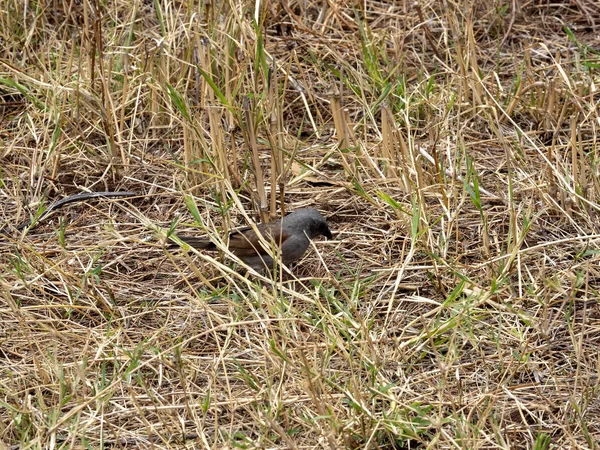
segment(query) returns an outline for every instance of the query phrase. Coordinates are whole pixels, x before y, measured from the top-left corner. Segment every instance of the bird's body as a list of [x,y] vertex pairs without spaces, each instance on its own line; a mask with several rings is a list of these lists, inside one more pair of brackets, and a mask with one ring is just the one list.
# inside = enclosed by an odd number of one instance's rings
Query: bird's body
[[[270,222],[257,225],[258,230],[266,242],[275,244],[280,250],[274,254],[279,253],[283,264],[287,266],[301,258],[310,245],[310,240],[321,235],[331,239],[332,235],[325,220],[316,209],[307,208],[294,211],[283,218]],[[261,243],[260,239],[252,227],[246,227],[230,232],[228,249],[237,256],[249,266],[259,272],[273,268],[273,258]],[[197,249],[216,249],[216,245],[206,237],[176,236],[187,244]]]

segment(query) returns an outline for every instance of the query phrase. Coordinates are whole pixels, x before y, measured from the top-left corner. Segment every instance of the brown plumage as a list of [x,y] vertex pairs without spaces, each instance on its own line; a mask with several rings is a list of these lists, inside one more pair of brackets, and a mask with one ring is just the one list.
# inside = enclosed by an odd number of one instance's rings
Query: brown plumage
[[[310,245],[310,240],[321,235],[329,239],[333,238],[331,232],[325,220],[316,209],[308,208],[297,210],[275,221],[257,225],[257,229],[267,242],[272,242],[279,246],[282,262],[287,266],[301,258]],[[237,256],[249,266],[259,272],[273,268],[273,259],[260,243],[260,239],[251,227],[246,227],[230,232],[228,249]],[[216,250],[215,244],[207,238],[177,235],[177,237],[189,245],[197,249]],[[171,249],[177,245],[171,245]]]

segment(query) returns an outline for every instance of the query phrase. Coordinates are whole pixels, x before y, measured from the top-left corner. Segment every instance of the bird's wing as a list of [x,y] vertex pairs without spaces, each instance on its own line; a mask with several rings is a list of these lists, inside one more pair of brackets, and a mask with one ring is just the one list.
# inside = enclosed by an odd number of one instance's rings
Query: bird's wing
[[[246,256],[252,256],[258,253],[264,254],[265,252],[258,237],[252,227],[247,227],[235,230],[230,233],[229,248],[232,252],[241,257]],[[289,234],[282,230],[280,220],[275,222],[265,223],[257,225],[258,230],[268,242],[272,240],[279,246],[288,239]]]

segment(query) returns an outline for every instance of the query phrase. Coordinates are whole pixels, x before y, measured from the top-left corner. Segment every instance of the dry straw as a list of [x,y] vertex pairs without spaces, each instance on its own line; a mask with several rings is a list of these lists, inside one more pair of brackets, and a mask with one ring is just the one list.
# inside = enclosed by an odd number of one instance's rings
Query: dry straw
[[[45,2],[0,1],[0,447],[15,449],[126,447],[171,448],[597,448],[600,437],[598,394],[599,302],[598,156],[599,10],[595,1],[516,2],[434,1],[357,2],[333,1]],[[268,276],[249,274],[227,249],[228,231],[302,207],[318,207],[327,217],[335,239],[317,242],[292,271],[282,268]],[[176,231],[210,236],[220,253],[167,251],[164,242]],[[139,195],[128,198],[89,198],[43,213],[54,202],[82,192],[131,191]]]

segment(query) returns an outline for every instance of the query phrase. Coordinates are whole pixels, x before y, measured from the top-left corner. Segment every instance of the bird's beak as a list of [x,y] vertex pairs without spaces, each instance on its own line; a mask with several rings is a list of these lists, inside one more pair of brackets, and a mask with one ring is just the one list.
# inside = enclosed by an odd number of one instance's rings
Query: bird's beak
[[333,239],[333,237],[331,233],[331,232],[328,227],[324,230],[324,236],[328,239]]

